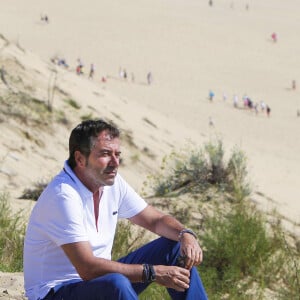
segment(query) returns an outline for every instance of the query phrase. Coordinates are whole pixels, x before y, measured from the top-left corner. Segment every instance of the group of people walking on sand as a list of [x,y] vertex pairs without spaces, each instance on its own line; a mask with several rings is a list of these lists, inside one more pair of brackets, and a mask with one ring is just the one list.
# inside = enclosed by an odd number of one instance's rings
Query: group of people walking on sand
[[[245,94],[242,98],[242,106],[241,106],[239,98],[237,94],[233,94],[233,104],[234,108],[241,108],[253,111],[257,114],[260,112],[262,113],[266,113],[267,116],[270,117],[271,109],[269,105],[267,104],[262,100],[259,102],[254,102],[250,97]],[[208,98],[211,101],[213,101],[215,97],[215,93],[210,88]],[[227,94],[223,92],[223,101],[227,101]]]
[[[64,68],[69,69],[69,65],[64,57],[54,56],[55,57],[51,58],[51,62]],[[76,68],[75,66],[75,71],[78,76],[82,76],[86,74],[84,62],[79,58],[77,60]],[[129,77],[128,73],[126,69],[120,67],[119,69],[118,76],[121,80],[125,80],[125,81],[129,79]],[[95,71],[95,64],[91,62],[88,73],[88,79],[94,79]],[[153,77],[152,72],[149,71],[146,75],[146,83],[150,86],[153,82]],[[135,76],[133,72],[131,72],[130,75],[131,82],[135,82]],[[102,76],[101,81],[106,83],[108,76]]]
[[[267,104],[262,100],[259,102],[254,102],[249,96],[245,95],[242,98],[243,108],[255,112],[255,114],[258,114],[259,112],[266,113],[267,116],[270,117],[271,109],[269,105]],[[233,99],[233,103],[234,107],[238,108],[239,107],[239,103],[238,96],[236,95],[234,95]]]
[[[133,72],[130,73],[130,78],[129,77],[127,70],[124,68],[119,67],[119,71],[118,73],[119,77],[121,80],[125,80],[129,79],[132,81],[130,82],[135,82],[135,76]],[[153,80],[152,72],[148,72],[146,76],[147,84],[150,85],[152,84]]]

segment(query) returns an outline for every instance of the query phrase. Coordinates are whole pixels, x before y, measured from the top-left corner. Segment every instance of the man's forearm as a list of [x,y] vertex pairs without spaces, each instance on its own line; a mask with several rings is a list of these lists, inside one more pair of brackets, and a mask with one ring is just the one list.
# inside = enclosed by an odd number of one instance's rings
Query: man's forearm
[[132,282],[142,282],[143,265],[139,264],[125,264],[118,262],[95,257],[94,263],[87,265],[85,269],[81,269],[80,275],[83,280],[89,280],[105,275],[109,273],[118,273],[122,274],[128,278]]
[[173,217],[169,215],[164,215],[158,220],[156,225],[155,228],[155,233],[159,235],[170,239],[178,242],[179,234],[184,227],[185,226],[178,221],[178,220]]

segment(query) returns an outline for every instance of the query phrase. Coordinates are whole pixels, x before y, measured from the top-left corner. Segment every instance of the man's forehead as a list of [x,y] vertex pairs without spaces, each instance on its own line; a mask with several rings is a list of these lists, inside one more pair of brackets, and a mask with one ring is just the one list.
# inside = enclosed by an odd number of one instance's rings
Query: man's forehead
[[119,137],[114,136],[108,131],[102,131],[102,132],[98,134],[97,139],[100,143],[101,141],[105,142],[110,141],[116,142],[115,141],[119,142]]
[[115,138],[108,130],[105,130],[103,131],[98,134],[98,138],[100,139],[104,139],[111,140]]

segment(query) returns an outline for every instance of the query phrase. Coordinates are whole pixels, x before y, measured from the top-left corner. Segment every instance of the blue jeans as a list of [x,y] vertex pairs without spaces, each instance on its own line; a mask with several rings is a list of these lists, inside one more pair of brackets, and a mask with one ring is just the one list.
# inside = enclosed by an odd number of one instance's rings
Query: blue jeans
[[[116,273],[111,273],[91,280],[68,284],[62,287],[55,293],[50,294],[44,299],[47,300],[130,300],[136,300],[141,292],[146,289],[149,283],[132,283],[124,275]],[[122,258],[118,261],[127,264],[139,264],[146,263],[156,265],[176,265],[176,260],[179,254],[180,246],[177,242],[164,238],[160,238],[151,242]],[[196,268],[194,266],[191,270],[190,283],[190,287],[184,292],[179,292],[173,289],[168,289],[168,292],[172,299],[177,300],[185,299],[190,300],[207,300],[206,293]]]

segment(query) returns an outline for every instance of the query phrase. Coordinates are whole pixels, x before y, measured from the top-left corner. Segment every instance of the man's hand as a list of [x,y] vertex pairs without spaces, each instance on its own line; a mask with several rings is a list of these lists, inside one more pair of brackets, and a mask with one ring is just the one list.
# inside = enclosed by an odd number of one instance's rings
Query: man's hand
[[202,261],[203,259],[203,255],[202,250],[199,244],[194,236],[188,233],[184,233],[181,238],[180,241],[180,251],[181,255],[185,257],[185,268],[189,270],[194,266],[195,266],[199,265]]
[[189,288],[190,278],[190,271],[181,267],[173,266],[155,265],[154,267],[156,275],[156,282],[159,284],[164,286],[168,288],[172,288],[178,291],[182,292]]

